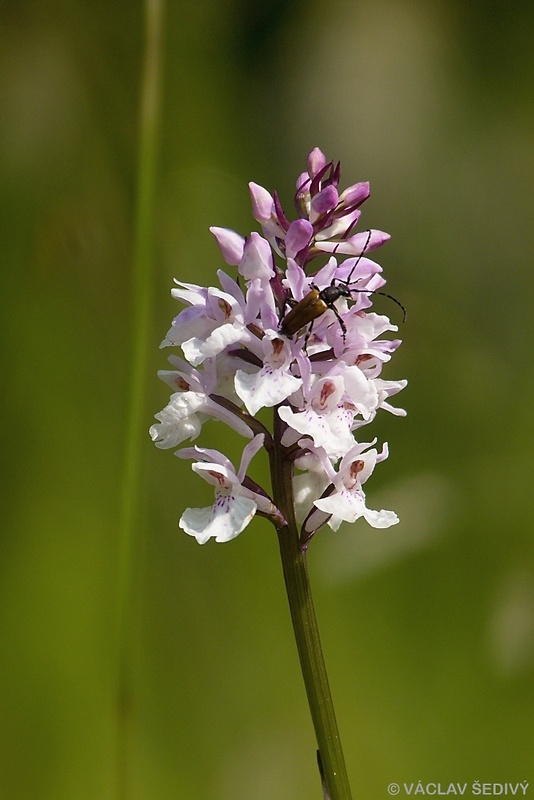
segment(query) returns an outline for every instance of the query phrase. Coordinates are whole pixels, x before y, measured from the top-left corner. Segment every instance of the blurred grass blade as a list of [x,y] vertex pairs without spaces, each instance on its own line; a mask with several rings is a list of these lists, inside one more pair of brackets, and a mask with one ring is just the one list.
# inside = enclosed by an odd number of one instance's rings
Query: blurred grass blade
[[135,556],[139,549],[135,544],[141,506],[141,468],[143,437],[147,436],[143,423],[145,412],[144,407],[153,283],[153,230],[162,73],[163,0],[145,0],[145,49],[141,80],[139,148],[138,160],[135,231],[131,290],[132,328],[130,338],[132,345],[129,369],[128,402],[126,413],[125,444],[120,515],[119,570],[118,581],[118,662],[117,721],[117,799],[124,800],[128,797],[129,739],[131,713],[132,637],[131,589],[135,570]]

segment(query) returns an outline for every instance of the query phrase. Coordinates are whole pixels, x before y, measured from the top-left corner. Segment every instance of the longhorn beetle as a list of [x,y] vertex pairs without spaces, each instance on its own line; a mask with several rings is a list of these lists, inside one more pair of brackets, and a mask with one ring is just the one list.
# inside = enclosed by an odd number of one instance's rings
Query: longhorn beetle
[[330,285],[322,289],[312,283],[310,290],[301,300],[297,302],[283,318],[280,327],[280,333],[290,337],[307,324],[312,323],[308,336],[310,335],[314,320],[323,315],[329,308],[333,311],[341,327],[344,340],[347,333],[346,326],[335,305],[336,301],[341,297],[351,298],[352,292],[383,295],[394,301],[403,310],[403,322],[406,317],[406,309],[397,299],[387,293],[376,290],[350,288],[350,280],[355,269],[366,250],[371,237],[371,231],[369,231],[365,245],[361,253],[348,276],[347,280],[333,279]]

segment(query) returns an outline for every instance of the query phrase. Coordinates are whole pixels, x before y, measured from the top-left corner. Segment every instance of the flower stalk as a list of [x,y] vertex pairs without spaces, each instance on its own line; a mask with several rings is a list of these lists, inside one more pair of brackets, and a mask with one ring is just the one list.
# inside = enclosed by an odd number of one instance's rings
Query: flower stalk
[[326,800],[351,800],[351,793],[325,664],[313,602],[306,560],[308,543],[301,542],[294,512],[293,488],[293,459],[288,457],[276,431],[278,418],[275,413],[275,438],[271,461],[271,471],[274,501],[287,520],[287,524],[278,530],[279,545],[285,584],[304,683],[318,747],[318,759]]

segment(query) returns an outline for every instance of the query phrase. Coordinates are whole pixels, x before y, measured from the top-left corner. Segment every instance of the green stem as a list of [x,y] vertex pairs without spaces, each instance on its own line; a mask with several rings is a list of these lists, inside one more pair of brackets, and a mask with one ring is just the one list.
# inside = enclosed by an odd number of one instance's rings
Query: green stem
[[318,747],[319,763],[326,800],[351,800],[351,793],[324,660],[313,603],[306,561],[306,547],[301,545],[294,512],[293,489],[293,464],[280,443],[280,427],[278,415],[275,409],[275,438],[271,467],[274,501],[288,522],[278,533],[283,572],[300,663]]
[[128,407],[126,411],[125,445],[119,529],[118,602],[117,744],[116,793],[118,800],[127,800],[130,794],[128,784],[132,681],[132,616],[131,601],[135,554],[134,540],[138,525],[140,506],[141,466],[145,411],[144,407],[152,299],[153,229],[158,132],[160,112],[163,0],[145,0],[145,49],[141,80],[141,102],[135,225],[134,255],[131,292],[132,313],[131,360],[129,367]]

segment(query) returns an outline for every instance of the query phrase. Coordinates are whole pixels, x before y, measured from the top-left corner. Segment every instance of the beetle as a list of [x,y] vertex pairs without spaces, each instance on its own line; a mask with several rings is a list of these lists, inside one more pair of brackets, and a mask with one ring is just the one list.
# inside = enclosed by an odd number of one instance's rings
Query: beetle
[[344,335],[346,335],[346,326],[335,306],[335,302],[341,297],[350,297],[350,290],[344,285],[332,283],[331,285],[321,290],[312,283],[310,290],[282,319],[279,332],[289,337],[296,333],[303,327],[322,315],[330,308],[334,313],[342,329]]
[[329,309],[333,311],[341,327],[344,340],[347,333],[346,325],[335,305],[336,301],[341,297],[351,298],[352,293],[380,294],[389,298],[399,305],[403,312],[403,322],[406,317],[406,309],[397,299],[386,293],[377,290],[350,288],[350,279],[355,269],[366,249],[371,237],[371,231],[369,231],[366,243],[358,259],[351,270],[347,280],[333,279],[330,285],[322,289],[311,283],[310,290],[301,300],[297,302],[283,318],[280,325],[280,332],[289,337],[295,334],[308,323],[312,323],[308,336],[310,335],[314,320],[321,316]]

